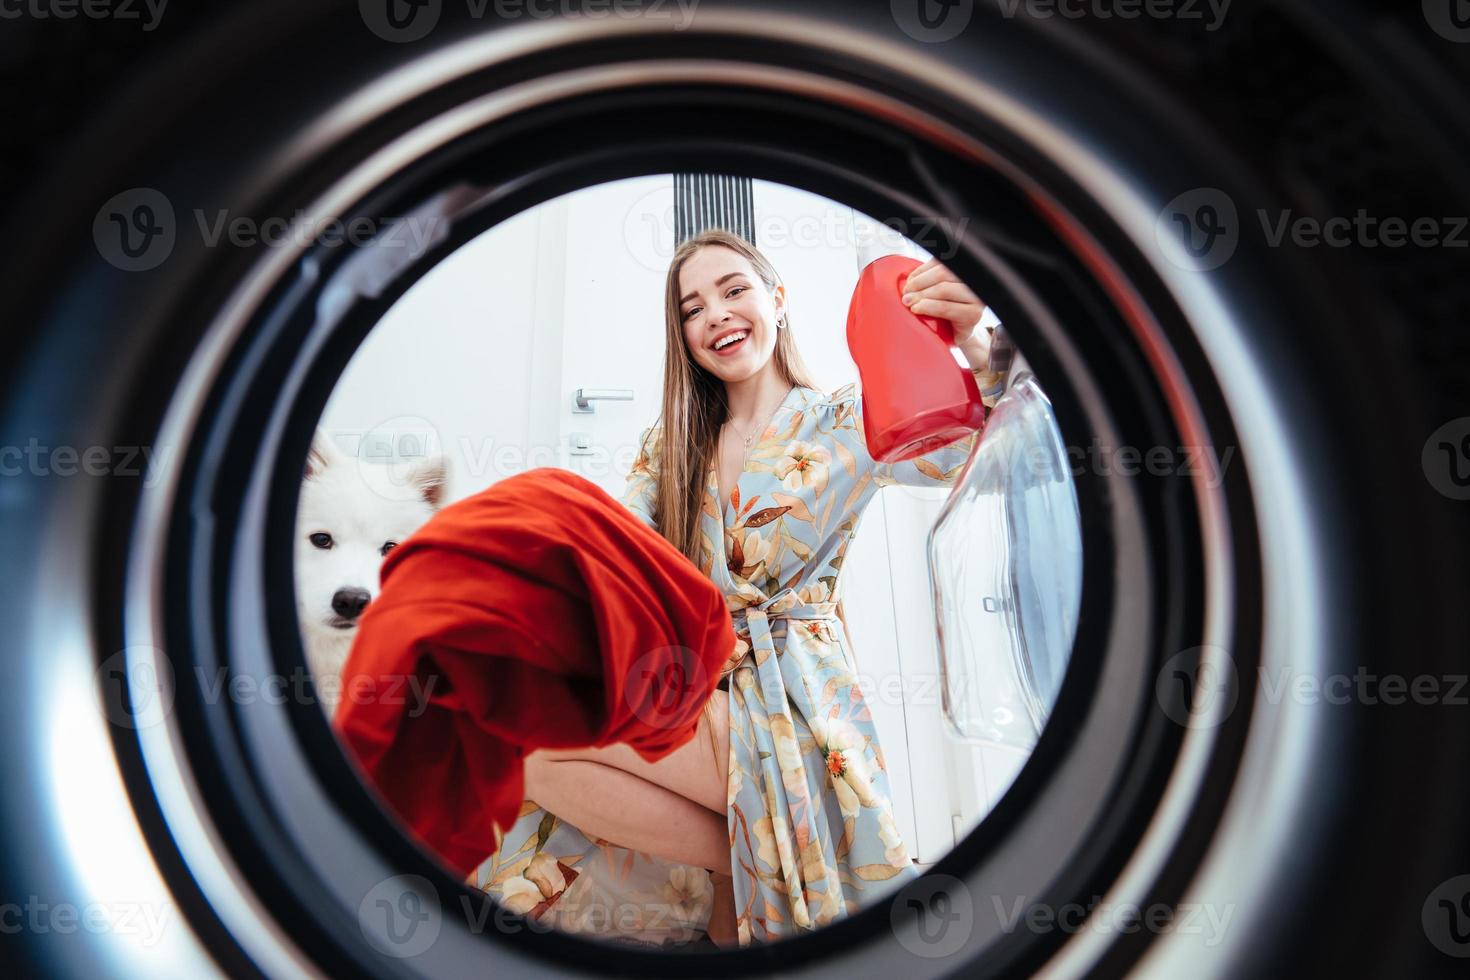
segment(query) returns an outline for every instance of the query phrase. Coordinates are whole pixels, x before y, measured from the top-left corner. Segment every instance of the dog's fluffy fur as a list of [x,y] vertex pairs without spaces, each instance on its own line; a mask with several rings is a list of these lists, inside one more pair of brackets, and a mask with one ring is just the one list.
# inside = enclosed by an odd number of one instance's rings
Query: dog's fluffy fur
[[340,672],[352,644],[361,610],[355,606],[376,596],[386,547],[403,541],[443,505],[448,464],[444,456],[429,457],[413,465],[403,477],[387,479],[387,468],[363,464],[341,452],[321,430],[317,431],[308,457],[298,505],[294,564],[297,608],[307,660],[325,711],[333,712],[340,692]]

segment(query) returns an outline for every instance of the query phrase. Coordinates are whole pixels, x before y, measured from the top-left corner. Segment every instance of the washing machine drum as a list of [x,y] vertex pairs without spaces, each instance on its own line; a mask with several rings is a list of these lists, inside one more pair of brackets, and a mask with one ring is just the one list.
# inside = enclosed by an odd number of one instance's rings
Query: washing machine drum
[[[1083,5],[735,0],[548,5],[258,0],[55,18],[34,5],[0,34],[11,82],[1,189],[10,247],[0,269],[0,612],[9,744],[0,759],[7,837],[0,872],[17,971],[29,975],[461,975],[581,973],[927,977],[945,975],[1450,975],[1470,952],[1470,730],[1463,705],[1469,424],[1463,398],[1470,289],[1456,215],[1470,214],[1469,36],[1449,3],[1150,4],[1138,18]],[[235,693],[259,678],[303,670],[289,545],[304,458],[334,381],[385,311],[453,249],[535,205],[605,180],[666,172],[750,176],[809,190],[905,229],[927,228],[937,256],[999,312],[1036,377],[1016,380],[932,536],[949,718],[967,738],[1030,747],[1030,759],[987,818],[924,876],[821,930],[736,951],[648,953],[538,929],[450,875],[412,844],[352,770],[315,703]],[[434,233],[406,239],[381,218],[427,215]],[[264,232],[270,215],[311,234],[240,235],[242,217]],[[1001,702],[975,700],[975,677],[998,679]]]

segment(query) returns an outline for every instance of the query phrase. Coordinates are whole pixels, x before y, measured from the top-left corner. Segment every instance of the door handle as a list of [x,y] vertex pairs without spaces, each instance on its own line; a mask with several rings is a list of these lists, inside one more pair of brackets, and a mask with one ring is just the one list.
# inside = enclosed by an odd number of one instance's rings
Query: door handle
[[576,413],[591,413],[595,411],[595,406],[591,404],[593,401],[604,400],[631,401],[635,397],[632,389],[602,389],[578,388],[575,393],[572,411]]

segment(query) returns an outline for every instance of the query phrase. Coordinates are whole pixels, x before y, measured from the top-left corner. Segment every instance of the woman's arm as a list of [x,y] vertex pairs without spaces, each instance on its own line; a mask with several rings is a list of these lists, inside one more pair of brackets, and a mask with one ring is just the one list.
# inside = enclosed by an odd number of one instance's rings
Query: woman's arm
[[906,281],[903,300],[913,313],[948,319],[953,327],[956,345],[968,363],[987,407],[992,407],[1003,393],[1008,366],[1008,345],[996,345],[995,329],[999,322],[974,292],[936,259],[930,259],[913,270]]
[[639,452],[630,470],[621,500],[639,519],[653,530],[658,531],[655,515],[657,480],[658,443],[659,431],[658,426],[644,429],[639,438]]
[[891,485],[945,487],[953,485],[983,430],[977,429],[959,439],[910,459],[890,463],[874,462],[874,479],[879,487]]

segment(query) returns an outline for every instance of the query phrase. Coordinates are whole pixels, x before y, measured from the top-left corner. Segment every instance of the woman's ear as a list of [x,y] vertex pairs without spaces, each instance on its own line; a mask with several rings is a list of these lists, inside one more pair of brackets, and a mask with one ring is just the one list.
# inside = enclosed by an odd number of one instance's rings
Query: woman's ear
[[775,308],[775,317],[778,330],[786,327],[786,292],[784,284],[777,284],[772,291]]

